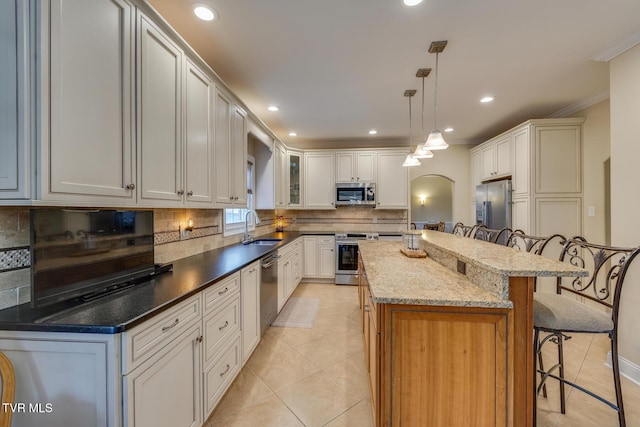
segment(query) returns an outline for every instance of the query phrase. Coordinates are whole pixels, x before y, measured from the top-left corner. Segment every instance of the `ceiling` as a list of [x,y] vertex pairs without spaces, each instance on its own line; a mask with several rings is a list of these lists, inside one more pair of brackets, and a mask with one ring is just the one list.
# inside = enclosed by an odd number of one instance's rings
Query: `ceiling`
[[[213,7],[221,16],[214,22],[200,21],[192,14],[192,0],[147,0],[184,38],[246,104],[287,146],[318,147],[328,143],[345,147],[408,144],[409,124],[408,99],[402,95],[406,89],[418,89],[413,101],[413,146],[420,137],[422,82],[414,76],[419,67],[435,67],[435,54],[427,53],[431,41],[448,40],[448,45],[439,58],[438,103],[438,128],[453,127],[454,131],[444,136],[449,143],[478,143],[531,118],[544,118],[573,104],[606,99],[609,86],[609,64],[589,58],[618,43],[630,45],[639,39],[640,0],[426,0],[416,7],[408,7],[400,0],[197,0]],[[433,128],[433,100],[435,76],[433,71],[425,80],[425,133]],[[495,96],[493,103],[482,104],[478,101],[485,95]],[[279,106],[281,111],[271,112],[266,109],[271,103]],[[367,134],[370,128],[379,131],[374,137]],[[297,137],[287,136],[291,130],[297,132]]]

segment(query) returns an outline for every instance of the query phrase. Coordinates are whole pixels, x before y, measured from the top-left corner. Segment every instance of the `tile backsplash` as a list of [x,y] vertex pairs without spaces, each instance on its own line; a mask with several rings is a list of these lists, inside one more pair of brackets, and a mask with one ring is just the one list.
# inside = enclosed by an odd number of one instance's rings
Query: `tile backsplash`
[[[223,210],[217,209],[155,209],[154,216],[155,263],[165,263],[241,241],[242,234],[223,238],[222,221]],[[30,301],[30,223],[29,208],[8,208],[0,207],[0,309],[22,304]],[[261,221],[254,233],[258,235],[274,232],[274,210],[258,210]],[[183,231],[188,219],[193,219],[193,231]]]
[[399,232],[407,229],[408,219],[406,210],[392,210],[376,209],[365,207],[343,207],[331,210],[277,210],[275,214],[284,216],[285,222],[285,230],[298,231],[370,232]]

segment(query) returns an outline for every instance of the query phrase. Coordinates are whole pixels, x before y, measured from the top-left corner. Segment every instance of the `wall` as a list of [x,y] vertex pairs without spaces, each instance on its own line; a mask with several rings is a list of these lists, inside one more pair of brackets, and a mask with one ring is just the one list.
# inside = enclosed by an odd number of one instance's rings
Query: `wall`
[[444,150],[434,151],[434,157],[430,159],[421,159],[422,165],[410,168],[410,182],[423,175],[441,175],[447,177],[453,181],[453,222],[462,222],[466,224],[474,223],[471,213],[470,174],[470,156],[468,150],[474,146],[471,145],[450,145],[448,149]]
[[[452,222],[453,216],[453,182],[447,178],[436,175],[426,175],[414,179],[411,183],[410,197],[411,207],[411,222],[421,225],[424,223]],[[424,197],[424,204],[421,202]]]
[[[583,126],[583,236],[589,241],[604,244],[611,244],[611,238],[609,169],[610,149],[610,100],[606,100],[576,113],[570,117],[581,117],[586,119]],[[588,207],[592,205],[595,209],[595,217],[588,216]]]
[[[638,164],[640,157],[640,46],[636,46],[613,59],[610,64],[611,137],[611,244],[623,246],[640,246],[640,229],[637,225],[640,208],[640,201],[638,185]],[[640,322],[640,268],[640,260],[637,260],[631,275],[626,277],[627,285],[623,292],[620,315],[620,355],[640,366],[640,338],[637,332],[637,326]]]
[[[155,263],[165,263],[242,241],[242,234],[223,238],[222,227],[222,209],[155,209],[154,217]],[[29,249],[30,241],[29,208],[0,208],[0,309],[5,308],[30,301],[30,256]],[[274,210],[269,210],[257,211],[262,223],[256,228],[255,234],[260,235],[273,232]],[[189,218],[193,219],[194,231],[184,233],[184,226]]]
[[402,209],[394,210],[387,210],[364,207],[342,207],[332,210],[277,210],[275,214],[284,216],[285,222],[285,231],[295,231],[312,232],[316,231],[331,232],[400,232],[407,229],[408,220],[407,211]]

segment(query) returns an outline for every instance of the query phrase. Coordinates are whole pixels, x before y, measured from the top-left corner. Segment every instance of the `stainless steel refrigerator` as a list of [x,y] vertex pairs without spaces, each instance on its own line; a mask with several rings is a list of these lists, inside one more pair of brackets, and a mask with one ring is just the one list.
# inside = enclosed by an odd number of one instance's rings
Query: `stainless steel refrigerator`
[[511,228],[511,180],[506,179],[476,186],[476,224],[483,224],[488,228],[498,230],[505,228]]

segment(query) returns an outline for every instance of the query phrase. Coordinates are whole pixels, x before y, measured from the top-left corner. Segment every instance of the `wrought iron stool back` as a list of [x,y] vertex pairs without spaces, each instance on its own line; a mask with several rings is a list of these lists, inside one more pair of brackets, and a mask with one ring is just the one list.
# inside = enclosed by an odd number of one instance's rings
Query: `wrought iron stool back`
[[473,237],[475,239],[498,244],[505,245],[509,236],[512,232],[511,228],[494,229],[490,229],[483,225],[479,225]]
[[454,225],[452,232],[452,234],[465,237],[474,237],[476,231],[479,226],[480,225],[467,226],[460,222],[459,222]]

